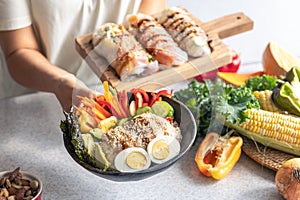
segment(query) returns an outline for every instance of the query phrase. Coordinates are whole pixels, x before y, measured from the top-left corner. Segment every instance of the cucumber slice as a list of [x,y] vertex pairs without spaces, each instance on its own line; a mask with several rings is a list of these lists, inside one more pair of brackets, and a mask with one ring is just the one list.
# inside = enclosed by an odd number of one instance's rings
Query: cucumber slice
[[152,110],[151,107],[147,106],[141,106],[143,107],[139,107],[136,112],[136,115],[141,115],[139,114],[151,112],[152,114]]
[[94,128],[96,129],[91,129],[89,132],[92,136],[99,140],[101,140],[102,136],[104,133],[100,128]]
[[152,106],[153,113],[164,118],[169,117],[174,117],[174,110],[173,108],[168,102],[164,101],[156,101]]
[[119,120],[118,119],[117,126],[120,126],[124,123],[130,120],[127,118],[123,118]]

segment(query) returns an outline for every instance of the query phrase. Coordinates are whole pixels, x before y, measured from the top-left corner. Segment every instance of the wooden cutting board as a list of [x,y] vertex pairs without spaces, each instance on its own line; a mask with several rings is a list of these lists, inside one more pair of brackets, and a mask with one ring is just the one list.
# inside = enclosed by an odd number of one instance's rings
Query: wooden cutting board
[[211,55],[206,55],[199,58],[189,58],[189,61],[183,65],[172,67],[172,68],[157,72],[147,77],[141,77],[128,81],[121,81],[111,67],[107,67],[108,63],[93,51],[92,38],[92,33],[87,34],[76,38],[75,41],[76,45],[76,49],[78,52],[86,61],[102,82],[106,80],[114,87],[118,90],[129,89],[138,87],[146,90],[151,91],[182,81],[189,79],[198,75],[212,70],[229,63],[232,61],[231,55],[231,51],[222,41],[222,39],[244,32],[251,30],[253,27],[253,21],[248,17],[242,13],[236,13],[229,15],[207,22],[202,22],[192,15],[191,16],[204,30],[208,36],[208,42],[212,51]]

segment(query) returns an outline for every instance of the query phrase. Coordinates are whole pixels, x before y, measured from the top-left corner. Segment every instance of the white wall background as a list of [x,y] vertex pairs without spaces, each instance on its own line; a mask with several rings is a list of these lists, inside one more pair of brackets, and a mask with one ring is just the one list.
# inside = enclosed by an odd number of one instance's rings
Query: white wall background
[[179,5],[183,6],[202,21],[205,22],[230,14],[238,12],[242,12],[252,19],[254,22],[254,29],[250,31],[240,34],[231,37],[223,40],[228,45],[237,50],[241,57],[244,64],[256,62],[261,62],[263,52],[269,41],[273,41],[277,43],[282,47],[291,53],[297,56],[300,56],[300,13],[299,9],[300,7],[300,0],[220,0],[168,0],[168,6],[175,6]]

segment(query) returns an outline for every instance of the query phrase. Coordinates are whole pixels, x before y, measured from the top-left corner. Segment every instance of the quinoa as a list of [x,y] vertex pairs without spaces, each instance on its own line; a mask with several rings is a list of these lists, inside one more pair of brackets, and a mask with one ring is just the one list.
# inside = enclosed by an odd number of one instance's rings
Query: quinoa
[[131,147],[140,147],[146,149],[149,142],[155,138],[159,135],[165,135],[172,136],[181,142],[182,136],[179,128],[176,123],[172,123],[165,119],[154,114],[150,113],[145,113],[135,117],[131,120],[124,123],[120,126],[111,129],[103,135],[102,140],[100,145],[101,145],[105,153],[108,160],[113,163],[114,158],[118,153],[124,149]]

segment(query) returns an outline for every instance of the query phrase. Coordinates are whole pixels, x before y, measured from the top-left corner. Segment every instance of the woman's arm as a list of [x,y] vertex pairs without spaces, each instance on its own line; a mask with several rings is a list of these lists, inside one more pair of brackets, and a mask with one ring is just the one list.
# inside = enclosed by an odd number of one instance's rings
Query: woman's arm
[[[69,110],[72,103],[72,94],[74,88],[78,87],[76,77],[64,70],[50,63],[47,59],[41,52],[33,30],[32,25],[18,30],[8,31],[0,31],[0,45],[4,53],[9,71],[11,75],[19,84],[36,90],[54,93],[61,104],[64,110]],[[85,88],[81,91],[86,94],[89,93],[89,89]]]
[[142,0],[139,8],[138,12],[151,15],[159,12],[166,8],[167,1],[165,0]]

